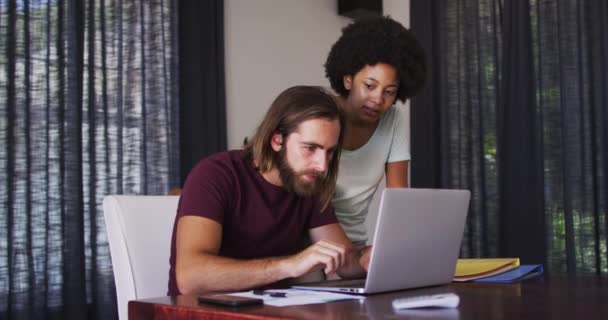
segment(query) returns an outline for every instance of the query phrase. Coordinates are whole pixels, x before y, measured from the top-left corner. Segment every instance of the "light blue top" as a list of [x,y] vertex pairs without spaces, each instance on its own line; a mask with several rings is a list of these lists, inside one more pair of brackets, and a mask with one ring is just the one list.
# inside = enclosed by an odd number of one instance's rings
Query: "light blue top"
[[385,163],[402,161],[410,159],[409,142],[406,138],[405,116],[401,106],[391,106],[381,118],[377,127],[372,136],[367,143],[358,149],[352,151],[342,150],[336,189],[336,192],[332,201],[336,215],[342,227],[352,242],[367,242],[367,235],[365,221],[372,198],[385,173]]

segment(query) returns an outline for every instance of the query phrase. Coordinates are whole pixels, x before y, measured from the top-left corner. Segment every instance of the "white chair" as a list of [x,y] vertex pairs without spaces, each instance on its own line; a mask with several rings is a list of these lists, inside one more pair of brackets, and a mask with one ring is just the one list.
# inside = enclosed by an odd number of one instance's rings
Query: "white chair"
[[132,196],[110,195],[103,199],[103,208],[112,262],[117,296],[119,320],[128,320],[128,301],[138,299],[163,296],[167,294],[171,237],[179,196]]

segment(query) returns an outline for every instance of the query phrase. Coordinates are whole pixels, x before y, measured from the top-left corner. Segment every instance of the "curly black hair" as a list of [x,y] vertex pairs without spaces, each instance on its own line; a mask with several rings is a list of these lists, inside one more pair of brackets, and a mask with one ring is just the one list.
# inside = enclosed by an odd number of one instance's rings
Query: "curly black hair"
[[343,76],[348,75],[354,75],[367,65],[374,65],[378,63],[385,63],[393,66],[397,71],[400,85],[396,96],[397,100],[403,101],[413,96],[423,87],[426,80],[427,69],[424,49],[415,37],[413,33],[391,18],[387,16],[383,17],[367,18],[355,21],[343,28],[341,36],[332,47],[327,58],[325,65],[326,76],[329,80],[332,87],[340,96],[348,96],[348,91],[343,84]]

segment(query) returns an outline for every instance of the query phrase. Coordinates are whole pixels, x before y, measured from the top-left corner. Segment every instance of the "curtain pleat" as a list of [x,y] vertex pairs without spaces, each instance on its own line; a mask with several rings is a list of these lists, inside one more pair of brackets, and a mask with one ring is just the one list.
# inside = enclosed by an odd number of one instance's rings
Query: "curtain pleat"
[[[499,188],[500,198],[499,204],[501,236],[500,240],[501,254],[508,256],[519,256],[523,262],[546,264],[545,214],[543,208],[544,199],[542,182],[543,174],[538,111],[535,99],[533,48],[531,32],[530,7],[526,1],[506,1],[504,7],[502,40],[502,75],[497,107],[497,144]],[[517,233],[525,234],[527,237],[515,237]]]
[[[2,157],[2,164],[4,165],[6,182],[2,191],[6,205],[6,216],[3,220],[2,228],[7,231],[2,246],[2,252],[6,252],[6,268],[5,272],[8,274],[15,274],[15,279],[9,279],[7,276],[7,281],[0,285],[6,286],[5,290],[9,292],[15,290],[15,286],[23,275],[15,271],[15,253],[20,251],[20,243],[16,246],[9,246],[8,244],[15,236],[15,203],[16,191],[12,188],[16,179],[11,173],[15,171],[16,145],[15,141],[16,107],[16,84],[18,80],[16,72],[16,1],[12,0],[1,7],[6,10],[6,19],[2,19],[6,24],[5,42],[3,47],[5,54],[6,74],[6,79],[14,79],[14,81],[6,81],[3,87],[5,92],[0,92],[0,97],[6,97],[6,101],[3,108],[6,123],[3,123],[3,140],[6,141],[5,148],[5,157]],[[2,297],[8,307],[15,304],[15,297],[10,295]],[[9,315],[13,313],[12,306],[7,309]]]
[[64,183],[61,187],[62,199],[64,199],[62,217],[62,253],[64,260],[62,267],[63,273],[63,315],[65,319],[81,319],[86,318],[86,298],[84,248],[84,217],[83,184],[83,138],[83,78],[84,18],[84,4],[79,0],[68,0],[66,6],[66,58],[69,62],[66,66],[66,96],[64,108],[64,145],[61,151],[64,158],[64,170],[60,173],[65,176]]
[[[594,153],[593,164],[593,169],[600,173],[594,181],[594,190],[593,194],[595,206],[594,213],[596,242],[595,249],[597,255],[596,260],[598,266],[608,266],[608,255],[605,250],[608,246],[608,205],[608,164],[608,142],[608,97],[608,22],[605,18],[608,14],[608,4],[604,1],[592,1],[589,7],[591,17],[590,44],[590,58],[588,62],[591,73],[591,100],[593,111],[593,132],[595,137],[604,147]],[[605,269],[598,268],[601,273]]]
[[227,145],[226,130],[224,60],[224,38],[223,29],[224,21],[223,0],[210,0],[208,1],[181,1],[179,8],[179,48],[180,54],[179,79],[173,79],[180,83],[180,117],[181,121],[180,132],[181,139],[179,143],[182,151],[181,166],[181,178],[183,183],[191,169],[203,158],[217,152],[225,150]]

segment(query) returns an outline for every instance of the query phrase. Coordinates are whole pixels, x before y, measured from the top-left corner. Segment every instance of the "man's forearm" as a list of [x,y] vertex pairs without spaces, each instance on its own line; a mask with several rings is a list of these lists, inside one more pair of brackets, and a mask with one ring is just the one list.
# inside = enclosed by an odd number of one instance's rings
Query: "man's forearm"
[[197,293],[219,291],[227,291],[242,290],[270,284],[283,279],[290,277],[288,262],[287,258],[281,257],[247,260],[239,260],[206,254],[199,256],[187,265],[183,266],[178,266],[176,272],[177,284],[182,294]]

